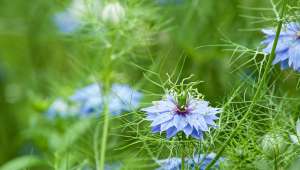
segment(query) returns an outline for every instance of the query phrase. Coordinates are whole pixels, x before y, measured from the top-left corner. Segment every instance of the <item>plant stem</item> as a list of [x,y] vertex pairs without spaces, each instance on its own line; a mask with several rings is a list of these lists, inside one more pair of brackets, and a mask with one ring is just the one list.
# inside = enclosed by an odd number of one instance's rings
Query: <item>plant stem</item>
[[94,157],[96,165],[96,170],[100,170],[99,167],[100,167],[99,158],[99,151],[98,153],[99,147],[98,149],[99,145],[98,142],[99,136],[100,126],[100,122],[98,122],[96,126],[96,130],[94,134],[94,140],[93,138],[94,142],[93,140],[94,148],[94,155],[95,153]]
[[247,111],[238,123],[230,135],[224,143],[219,151],[215,157],[205,169],[206,170],[210,170],[211,168],[217,161],[221,156],[226,147],[238,131],[242,124],[247,118],[256,104],[258,99],[259,99],[260,94],[269,72],[271,70],[272,62],[275,56],[275,52],[277,45],[282,26],[283,22],[283,17],[285,13],[286,5],[287,0],[283,0],[281,13],[280,16],[277,27],[276,34],[273,44],[272,48],[271,53],[267,61],[267,64],[262,77],[258,82],[258,87],[250,105]]
[[107,102],[105,102],[104,110],[103,115],[104,113],[104,122],[102,136],[101,148],[100,159],[100,170],[104,170],[105,164],[105,157],[106,147],[108,135],[109,119],[109,111]]
[[181,163],[181,170],[185,170],[185,142],[184,144],[185,136],[185,135],[182,131],[182,137],[181,141],[183,142],[182,146],[182,150]]

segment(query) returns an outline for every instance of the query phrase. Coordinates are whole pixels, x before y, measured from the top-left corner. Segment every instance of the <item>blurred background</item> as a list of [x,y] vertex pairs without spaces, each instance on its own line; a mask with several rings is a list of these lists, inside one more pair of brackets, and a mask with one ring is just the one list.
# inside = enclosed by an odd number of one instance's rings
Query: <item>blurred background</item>
[[[240,58],[232,58],[232,52],[236,47],[233,43],[250,48],[256,49],[263,38],[260,28],[272,26],[272,21],[254,17],[273,17],[273,11],[267,10],[254,10],[254,8],[271,8],[270,1],[254,0],[124,0],[118,2],[123,8],[122,21],[115,19],[113,24],[105,22],[105,18],[99,17],[109,0],[100,0],[96,4],[90,0],[85,1],[90,4],[88,13],[81,17],[80,25],[85,25],[75,29],[78,21],[73,21],[62,14],[70,8],[74,2],[70,0],[0,0],[0,165],[19,156],[31,154],[45,157],[45,153],[54,157],[49,138],[56,138],[51,131],[64,131],[72,123],[61,120],[55,123],[47,120],[45,113],[53,101],[60,96],[64,98],[73,93],[77,89],[95,81],[95,77],[102,81],[108,76],[104,70],[110,70],[111,82],[116,82],[129,84],[140,92],[150,91],[154,93],[162,93],[161,89],[145,79],[144,69],[159,73],[164,79],[178,64],[183,67],[182,77],[195,74],[193,79],[204,81],[199,89],[213,104],[220,104],[236,85],[243,81],[257,78],[252,70],[255,69],[254,62],[248,62],[251,56],[244,56]],[[278,68],[278,74],[287,74],[291,76],[282,82],[282,89],[290,89],[291,94],[296,91],[297,79],[290,73],[280,73]],[[108,63],[107,56],[113,61],[113,65]],[[144,104],[149,102],[145,94]],[[83,8],[79,7],[74,9],[78,12]]]

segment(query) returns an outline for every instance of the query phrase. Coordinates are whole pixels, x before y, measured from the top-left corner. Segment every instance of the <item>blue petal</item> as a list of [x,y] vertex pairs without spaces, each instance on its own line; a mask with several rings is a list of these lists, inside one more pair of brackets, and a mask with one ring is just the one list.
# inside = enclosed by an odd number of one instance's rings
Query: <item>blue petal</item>
[[276,32],[274,29],[262,29],[262,32],[267,35],[270,36],[275,36]]
[[175,136],[177,132],[178,132],[176,128],[177,127],[173,127],[169,128],[166,132],[167,134],[167,137],[168,139],[174,136],[174,134]]
[[283,70],[288,68],[289,67],[288,60],[285,60],[281,62],[281,69]]
[[204,139],[203,138],[203,135],[201,131],[198,131],[194,128],[191,134],[191,136],[192,136],[197,139],[200,140]]
[[174,126],[174,123],[173,119],[170,120],[161,124],[161,131],[165,131],[170,128]]
[[290,22],[292,23],[289,23],[285,26],[288,30],[293,32],[296,33],[299,31],[300,31],[300,27],[299,23],[295,22]]
[[186,136],[192,135],[191,134],[193,130],[193,128],[188,124],[183,130]]
[[288,50],[284,50],[284,51],[276,53],[275,59],[274,59],[272,63],[275,64],[276,64],[289,58]]
[[173,121],[174,125],[177,129],[179,131],[180,131],[188,124],[187,121],[186,121],[184,116],[178,115],[176,114],[174,117]]
[[156,125],[158,126],[153,126],[152,128],[152,132],[155,133],[162,131],[160,129],[160,125]]
[[297,42],[296,44],[292,46],[289,50],[289,57],[290,55],[289,61],[289,65],[294,67],[292,68],[295,70],[296,70],[300,68],[300,42]]
[[[295,40],[295,37],[293,36],[284,36],[279,37],[276,49],[276,52],[280,52],[288,49],[293,41]],[[266,53],[271,53],[271,52],[273,45],[274,40],[273,38],[272,43],[271,41],[263,51]]]

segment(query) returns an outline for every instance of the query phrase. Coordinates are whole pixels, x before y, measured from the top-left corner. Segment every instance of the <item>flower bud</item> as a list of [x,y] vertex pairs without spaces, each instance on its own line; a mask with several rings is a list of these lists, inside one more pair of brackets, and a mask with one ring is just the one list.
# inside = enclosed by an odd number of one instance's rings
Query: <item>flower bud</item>
[[103,9],[102,13],[102,17],[103,21],[108,23],[117,24],[121,22],[121,21],[125,16],[125,11],[123,7],[122,7],[120,3],[116,2],[114,3],[110,3],[106,5]]

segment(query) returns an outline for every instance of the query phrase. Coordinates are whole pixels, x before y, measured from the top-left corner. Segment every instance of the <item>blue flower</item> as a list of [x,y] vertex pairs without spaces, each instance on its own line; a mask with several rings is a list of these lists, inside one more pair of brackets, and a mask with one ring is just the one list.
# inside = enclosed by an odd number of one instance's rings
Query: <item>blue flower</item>
[[181,168],[181,158],[175,157],[172,158],[170,158],[162,160],[157,160],[156,162],[161,166],[155,170],[180,170]]
[[46,113],[49,118],[53,118],[57,116],[59,116],[63,117],[67,116],[69,110],[69,106],[67,102],[60,98],[59,98],[55,100],[50,106]]
[[129,85],[117,84],[113,84],[112,87],[111,91],[108,96],[104,96],[100,84],[94,83],[76,91],[75,94],[70,97],[71,100],[79,104],[80,106],[80,113],[82,116],[86,116],[92,114],[100,114],[103,110],[103,103],[104,97],[108,97],[108,104],[109,110],[112,115],[118,115],[124,111],[131,111],[137,108],[142,97],[142,94],[128,86]]
[[70,97],[70,99],[78,104],[80,108],[79,111],[80,115],[83,116],[87,116],[91,114],[100,114],[98,113],[102,112],[103,106],[103,101],[101,87],[102,86],[97,83],[94,83],[76,91],[75,94]]
[[110,112],[114,115],[118,115],[123,111],[130,111],[136,109],[139,105],[140,101],[142,97],[142,94],[128,86],[128,85],[117,84],[113,84],[112,87],[111,92],[109,96],[109,108]]
[[152,122],[151,124],[153,133],[161,132],[166,131],[167,137],[168,139],[172,137],[178,133],[178,132],[183,131],[187,137],[191,135],[193,137],[197,139],[203,139],[203,132],[208,131],[210,127],[216,127],[214,120],[219,119],[215,114],[220,113],[221,109],[217,108],[210,107],[208,102],[201,99],[195,98],[189,94],[184,104],[182,106],[179,102],[178,97],[176,93],[170,93],[162,100],[153,102],[153,106],[142,109],[142,111],[147,112],[147,117],[146,119]]
[[80,26],[80,22],[72,13],[68,11],[63,11],[65,12],[61,12],[54,15],[54,21],[59,30],[64,33],[71,33],[77,30]]
[[[194,157],[185,159],[185,166],[189,169],[194,170],[198,169],[200,170],[204,170],[209,163],[213,160],[216,155],[215,153],[211,153],[206,155],[204,154],[194,155]],[[175,157],[172,158],[170,158],[162,160],[157,160],[157,163],[161,166],[155,170],[180,170],[181,168],[181,158]],[[220,161],[221,161],[225,160],[222,158],[217,161],[217,162],[214,166],[214,168],[219,168]]]
[[[273,64],[275,64],[280,63],[282,69],[286,69],[286,68],[290,67],[297,71],[300,71],[300,26],[298,23],[292,22],[283,26],[282,30],[279,37],[277,47],[275,52],[276,54]],[[276,33],[277,32],[273,29],[263,29],[262,32],[266,35],[266,39],[261,43],[266,46],[263,51],[266,53],[271,53],[272,48]]]

